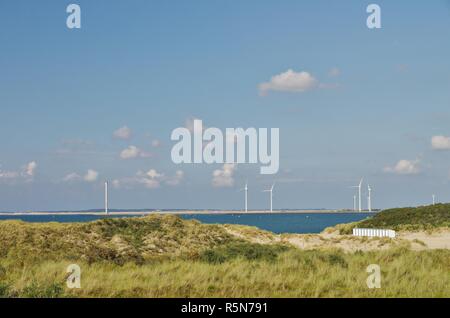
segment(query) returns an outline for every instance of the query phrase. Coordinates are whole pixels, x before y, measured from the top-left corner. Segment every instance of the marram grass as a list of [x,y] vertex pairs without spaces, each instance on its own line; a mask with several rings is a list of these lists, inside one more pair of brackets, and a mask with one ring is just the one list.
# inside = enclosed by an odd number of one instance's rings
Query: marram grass
[[[346,253],[339,250],[318,250],[304,251],[288,245],[251,243],[247,237],[264,235],[255,229],[249,229],[246,238],[229,235],[234,226],[205,225],[195,221],[186,221],[174,216],[152,216],[143,218],[117,219],[104,220],[87,223],[57,224],[34,224],[14,221],[0,222],[0,297],[450,297],[450,250],[435,250],[413,251],[406,246],[399,246],[381,251]],[[75,263],[81,267],[81,289],[70,289],[66,286],[67,266]],[[369,275],[365,269],[371,264],[378,264],[381,269],[381,289],[369,289],[365,283]]]
[[[348,254],[338,251],[311,251],[291,250],[280,252],[276,259],[248,259],[241,256],[218,263],[199,260],[168,260],[142,265],[131,263],[120,265],[106,262],[90,263],[79,262],[82,271],[80,289],[68,289],[65,285],[67,261],[46,261],[21,267],[3,267],[3,275],[0,285],[0,290],[3,297],[450,297],[450,250],[440,250],[416,252],[400,248],[386,251]],[[380,289],[369,289],[366,284],[367,275],[366,269],[369,264],[378,264],[381,268],[382,280]]]

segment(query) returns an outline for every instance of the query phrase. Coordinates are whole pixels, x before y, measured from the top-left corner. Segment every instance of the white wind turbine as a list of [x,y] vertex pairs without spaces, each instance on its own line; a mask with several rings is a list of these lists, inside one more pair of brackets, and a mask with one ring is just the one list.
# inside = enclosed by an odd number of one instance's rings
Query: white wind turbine
[[274,184],[273,184],[270,189],[264,190],[262,191],[265,192],[269,192],[270,194],[270,212],[273,212],[273,192]]
[[104,194],[105,198],[104,196],[105,202],[105,214],[108,214],[108,183],[109,182],[105,181],[104,185],[105,187]]
[[372,190],[369,184],[368,186],[368,211],[371,212],[372,212],[372,207],[371,196],[371,192]]
[[356,212],[357,208],[357,197],[355,194],[353,197],[353,211]]
[[350,188],[358,188],[358,211],[361,212],[362,212],[362,207],[361,194],[363,179],[363,177],[360,181],[359,185],[358,186],[354,186]]
[[436,196],[434,193],[432,196],[432,204],[435,205],[436,203]]
[[241,188],[240,191],[245,191],[245,212],[248,212],[248,184],[246,181],[245,186],[242,190]]

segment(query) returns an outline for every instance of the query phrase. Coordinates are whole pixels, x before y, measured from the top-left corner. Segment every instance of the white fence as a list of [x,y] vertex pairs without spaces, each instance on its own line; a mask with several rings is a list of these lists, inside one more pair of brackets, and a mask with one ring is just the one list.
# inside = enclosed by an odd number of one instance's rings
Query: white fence
[[395,238],[397,233],[393,230],[377,229],[370,229],[354,228],[353,231],[353,236],[357,236],[376,237],[386,237]]

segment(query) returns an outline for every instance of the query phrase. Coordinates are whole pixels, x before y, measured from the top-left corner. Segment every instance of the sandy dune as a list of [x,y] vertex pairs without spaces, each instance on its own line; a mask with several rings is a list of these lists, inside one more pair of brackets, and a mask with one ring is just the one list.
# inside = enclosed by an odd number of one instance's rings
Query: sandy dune
[[399,239],[406,240],[412,242],[412,247],[417,250],[428,249],[450,249],[450,230],[442,230],[431,233],[421,232],[405,232],[398,235]]
[[246,228],[225,225],[225,227],[230,234],[257,243],[265,244],[276,243],[288,243],[292,245],[305,250],[338,248],[350,252],[361,251],[380,250],[402,245],[407,246],[414,250],[435,249],[450,249],[450,229],[443,229],[432,232],[434,233],[418,232],[407,232],[399,233],[396,239],[386,238],[357,237],[350,235],[340,235],[337,231],[329,233],[324,232],[319,234],[281,234],[279,235],[268,232],[255,230],[251,231],[244,229]]

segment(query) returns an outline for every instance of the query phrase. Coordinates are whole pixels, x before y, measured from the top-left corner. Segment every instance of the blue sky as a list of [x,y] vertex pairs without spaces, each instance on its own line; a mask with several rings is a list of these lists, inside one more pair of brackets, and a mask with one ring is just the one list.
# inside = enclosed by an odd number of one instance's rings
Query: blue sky
[[[45,210],[98,208],[102,206],[102,182],[117,180],[111,191],[111,208],[242,208],[243,196],[238,190],[249,180],[249,208],[268,208],[268,196],[261,191],[275,181],[274,208],[351,208],[354,190],[350,189],[362,176],[372,185],[374,207],[404,206],[429,203],[434,192],[440,201],[450,201],[450,114],[450,2],[442,0],[428,1],[374,1],[382,8],[382,29],[370,30],[366,25],[368,1],[75,1],[82,9],[82,29],[71,30],[66,27],[66,7],[71,1],[3,1],[0,5],[0,111],[0,210]],[[213,172],[224,168],[220,165],[174,165],[170,158],[172,130],[194,118],[200,118],[208,127],[249,127],[280,128],[280,172],[271,176],[260,176],[259,165],[239,165],[233,169],[225,186],[212,186]],[[259,85],[291,69],[297,73],[306,72],[320,84],[303,92],[270,91],[264,97],[258,92]],[[131,146],[134,158],[122,159],[121,152]],[[125,125],[130,131],[119,138],[113,133]],[[432,136],[443,136],[433,144]]]

